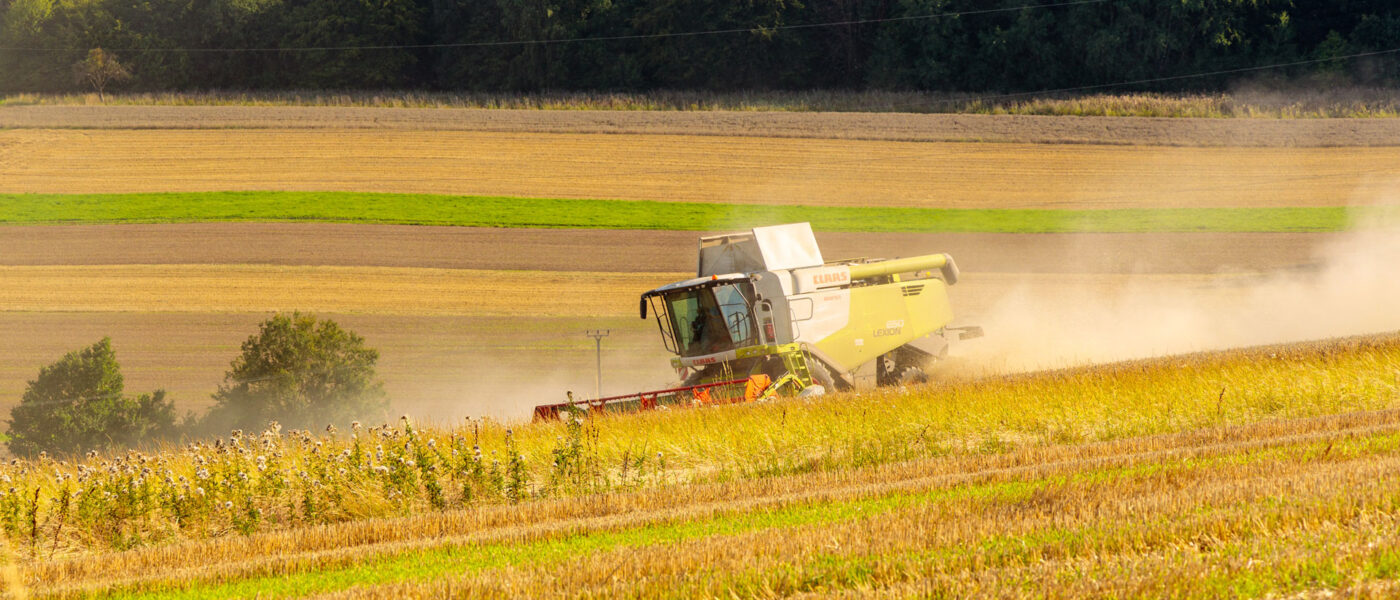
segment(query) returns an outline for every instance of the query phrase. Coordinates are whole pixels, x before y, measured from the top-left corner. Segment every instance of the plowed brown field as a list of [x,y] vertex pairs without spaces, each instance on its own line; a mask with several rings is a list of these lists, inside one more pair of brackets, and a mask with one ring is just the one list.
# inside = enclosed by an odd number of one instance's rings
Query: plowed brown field
[[254,106],[12,106],[0,106],[0,128],[49,129],[390,129],[420,131],[484,131],[530,133],[577,133],[703,135],[917,141],[949,141],[1127,145],[1316,147],[1400,145],[1400,119],[1369,118],[1289,119],[1153,118],[999,115],[730,111],[677,111],[531,110],[430,108]]
[[[0,226],[0,265],[242,264],[401,267],[460,269],[620,272],[689,272],[695,269],[695,243],[704,232],[526,229],[308,223],[187,223],[102,225]],[[1344,236],[1324,233],[1146,233],[1058,235],[1030,234],[887,234],[818,232],[817,238],[826,258],[897,257],[950,252],[962,268],[971,272],[1206,273],[1294,268],[1315,263],[1320,249]]]
[[465,131],[345,130],[63,130],[17,129],[0,131],[0,193],[89,193],[234,190],[329,190],[580,198],[610,198],[733,203],[980,208],[1097,208],[1235,206],[1339,206],[1381,198],[1400,171],[1400,148],[1201,148],[1043,144],[995,144],[664,135],[544,134]]

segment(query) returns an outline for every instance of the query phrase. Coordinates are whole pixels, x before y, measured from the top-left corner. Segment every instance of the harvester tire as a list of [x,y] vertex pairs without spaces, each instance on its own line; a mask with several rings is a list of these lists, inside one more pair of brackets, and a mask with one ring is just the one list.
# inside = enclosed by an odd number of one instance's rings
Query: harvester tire
[[834,379],[827,367],[819,360],[814,359],[808,362],[808,369],[815,384],[823,386],[827,390],[834,390],[838,389]]
[[925,372],[920,368],[916,366],[912,366],[904,368],[899,377],[900,383],[904,385],[915,384],[922,384],[928,382],[929,378]]

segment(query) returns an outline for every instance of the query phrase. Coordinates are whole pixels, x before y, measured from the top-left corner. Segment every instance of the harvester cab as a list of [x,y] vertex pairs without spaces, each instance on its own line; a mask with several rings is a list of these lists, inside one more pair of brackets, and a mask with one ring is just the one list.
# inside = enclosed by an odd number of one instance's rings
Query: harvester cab
[[666,348],[677,356],[671,361],[689,385],[763,374],[775,382],[786,377],[804,388],[841,389],[922,381],[927,364],[945,355],[953,332],[965,339],[981,334],[978,328],[949,329],[953,317],[946,289],[957,281],[958,270],[950,255],[938,254],[895,260],[825,261],[808,223],[798,223],[699,238],[697,278],[660,287],[641,295],[641,317],[655,317]]

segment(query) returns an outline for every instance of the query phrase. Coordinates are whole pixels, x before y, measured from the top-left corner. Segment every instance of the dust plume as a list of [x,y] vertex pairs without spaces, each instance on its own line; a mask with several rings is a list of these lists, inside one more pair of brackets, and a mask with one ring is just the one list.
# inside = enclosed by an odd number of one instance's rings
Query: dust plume
[[[457,425],[465,418],[487,418],[503,422],[529,421],[536,405],[566,402],[566,392],[572,391],[577,401],[594,397],[596,369],[593,348],[585,352],[561,351],[515,356],[507,352],[470,351],[453,357],[458,363],[458,368],[416,373],[411,382],[397,382],[404,391],[392,398],[393,410],[412,416],[416,422],[437,425]],[[675,384],[675,373],[660,353],[658,340],[656,351],[648,352],[634,348],[605,348],[603,358],[603,396],[616,395],[642,390],[667,388]]]
[[1080,275],[1024,276],[972,321],[985,327],[987,337],[959,344],[955,352],[976,371],[995,372],[1034,370],[1180,353],[1400,330],[1400,273],[1400,210],[1384,214],[1375,209],[1349,232],[1320,247],[1312,264],[1269,273],[1224,273],[1193,275]]

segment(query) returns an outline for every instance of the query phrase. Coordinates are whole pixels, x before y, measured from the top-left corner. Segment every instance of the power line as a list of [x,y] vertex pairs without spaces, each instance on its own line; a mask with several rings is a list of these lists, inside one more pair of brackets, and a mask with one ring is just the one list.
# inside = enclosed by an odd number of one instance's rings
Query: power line
[[[128,396],[123,393],[111,393],[103,395],[63,398],[25,402],[21,401],[16,407],[29,407],[71,404],[90,401],[123,398],[136,400],[139,396]],[[282,374],[251,379],[228,381],[222,383],[237,385],[273,380],[282,377]],[[299,373],[304,371],[288,371],[285,373],[292,374]]]
[[[767,32],[899,22],[905,22],[1012,12],[1024,10],[1066,7],[1107,3],[1115,0],[1073,0],[1049,4],[1029,4],[1010,7],[971,10],[871,19],[863,19],[816,23],[705,30],[680,32],[568,38],[454,43],[303,47],[254,48],[130,48],[106,49],[114,52],[205,53],[223,52],[230,53],[301,52],[377,50],[400,50],[515,46],[541,44],[559,44],[692,37],[759,32]],[[85,48],[0,47],[0,51],[35,52],[83,52]]]

